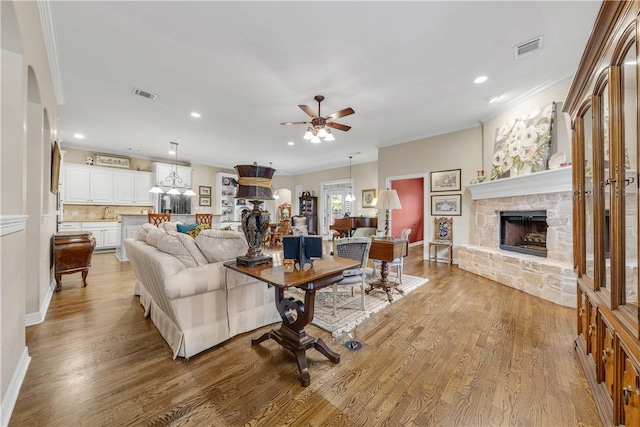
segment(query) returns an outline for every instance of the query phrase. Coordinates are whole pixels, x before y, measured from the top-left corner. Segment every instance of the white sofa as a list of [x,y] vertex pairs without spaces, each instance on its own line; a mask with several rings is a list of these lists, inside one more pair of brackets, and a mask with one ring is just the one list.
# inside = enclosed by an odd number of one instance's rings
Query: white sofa
[[[150,317],[172,350],[174,359],[178,357],[188,358],[238,334],[281,321],[275,306],[275,291],[263,283],[223,267],[224,260],[211,259],[211,251],[199,251],[193,237],[170,231],[164,237],[152,229],[153,239],[147,238],[143,227],[138,234],[138,239],[126,239],[124,243],[136,278],[135,292],[145,310],[145,315]],[[207,241],[208,248],[221,253],[230,252],[225,260],[233,260],[237,255],[245,253],[246,243],[242,234],[232,231],[208,230],[196,239]],[[238,248],[238,235],[245,244]]]

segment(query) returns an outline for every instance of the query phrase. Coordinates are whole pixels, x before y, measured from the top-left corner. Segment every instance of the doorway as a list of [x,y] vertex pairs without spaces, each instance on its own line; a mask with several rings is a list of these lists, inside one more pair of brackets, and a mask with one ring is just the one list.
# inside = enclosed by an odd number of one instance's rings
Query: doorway
[[391,235],[396,237],[400,236],[402,229],[411,228],[411,233],[409,237],[409,245],[423,244],[427,233],[427,224],[425,220],[428,216],[427,210],[428,206],[425,202],[428,198],[427,194],[428,188],[427,174],[417,174],[412,175],[389,177],[386,180],[386,187],[396,190],[403,208],[390,211]]
[[346,216],[350,216],[352,212],[353,203],[346,200],[347,195],[349,194],[352,187],[350,180],[339,180],[341,181],[322,182],[321,205],[321,216],[320,220],[321,232],[323,236],[328,237],[330,233],[329,227],[333,224],[335,219],[342,218]]

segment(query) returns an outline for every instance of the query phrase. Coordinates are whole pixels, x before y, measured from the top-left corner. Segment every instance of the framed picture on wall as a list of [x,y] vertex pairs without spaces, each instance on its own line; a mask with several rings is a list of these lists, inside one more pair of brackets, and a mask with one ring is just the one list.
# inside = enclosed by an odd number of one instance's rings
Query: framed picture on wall
[[202,196],[211,196],[211,186],[199,186],[199,195]]
[[202,206],[211,206],[211,197],[209,196],[200,196],[199,199],[199,205]]
[[452,169],[454,170],[435,171],[430,173],[431,188],[431,192],[457,191],[461,191],[461,169]]
[[431,195],[431,216],[461,216],[461,194],[451,194],[449,195]]
[[98,166],[116,167],[119,168],[130,169],[130,165],[131,161],[130,158],[104,154],[100,154],[96,153],[95,156],[95,165]]
[[369,189],[365,190],[362,190],[362,207],[365,208],[373,208],[375,207],[376,195],[376,189]]

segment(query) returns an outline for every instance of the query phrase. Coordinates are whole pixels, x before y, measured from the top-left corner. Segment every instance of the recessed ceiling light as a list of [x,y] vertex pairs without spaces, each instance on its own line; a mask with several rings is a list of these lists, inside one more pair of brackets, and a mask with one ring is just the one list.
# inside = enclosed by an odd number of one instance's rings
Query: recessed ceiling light
[[82,134],[74,134],[74,137],[78,139],[83,139],[86,137]]
[[296,144],[292,141],[289,141],[287,144],[290,146],[292,146]]
[[473,82],[477,84],[482,83],[488,80],[488,77],[486,76],[478,76]]
[[196,118],[200,118],[201,116],[200,114],[196,112],[192,112],[191,115],[192,117]]

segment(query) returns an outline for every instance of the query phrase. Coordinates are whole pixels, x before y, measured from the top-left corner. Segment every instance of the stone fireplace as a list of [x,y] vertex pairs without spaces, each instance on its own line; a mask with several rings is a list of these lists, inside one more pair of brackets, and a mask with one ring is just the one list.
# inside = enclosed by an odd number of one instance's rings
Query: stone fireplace
[[[564,306],[576,307],[576,277],[573,270],[572,210],[571,167],[557,169],[467,186],[475,203],[475,232],[472,238],[473,244],[460,245],[458,252],[458,266],[462,269]],[[510,222],[513,229],[518,227],[514,211],[520,212],[534,223],[513,232],[518,236],[529,234],[525,241],[545,240],[546,257],[540,252],[533,254],[502,247],[501,212],[506,213],[504,221]],[[506,246],[518,246],[509,241]],[[543,220],[542,213],[547,217]]]

